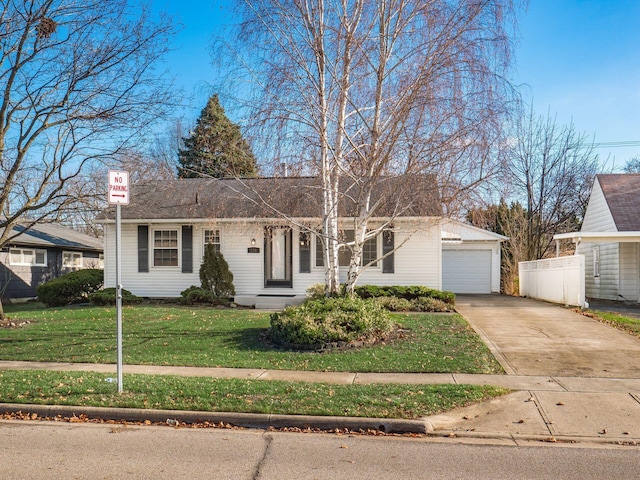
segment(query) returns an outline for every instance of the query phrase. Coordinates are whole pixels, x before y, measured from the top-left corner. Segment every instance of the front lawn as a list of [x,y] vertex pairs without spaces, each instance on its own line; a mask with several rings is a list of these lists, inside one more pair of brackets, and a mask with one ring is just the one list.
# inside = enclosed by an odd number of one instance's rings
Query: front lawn
[[[452,314],[397,314],[393,317],[407,330],[405,338],[368,348],[322,353],[282,351],[267,345],[261,336],[269,325],[269,313],[254,310],[202,308],[160,305],[138,305],[123,308],[123,355],[125,364],[143,364],[325,371],[384,372],[503,373],[502,369],[486,347],[460,315]],[[0,360],[10,360],[104,363],[116,363],[115,308],[82,306],[46,309],[34,304],[25,306],[6,306],[6,313],[17,322],[28,320],[33,322],[20,328],[0,328]]]

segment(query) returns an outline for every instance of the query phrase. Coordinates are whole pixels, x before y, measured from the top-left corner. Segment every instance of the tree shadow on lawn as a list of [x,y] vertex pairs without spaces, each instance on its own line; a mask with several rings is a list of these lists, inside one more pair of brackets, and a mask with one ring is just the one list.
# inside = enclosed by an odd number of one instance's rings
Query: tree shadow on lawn
[[149,334],[141,336],[127,336],[126,341],[128,345],[134,345],[138,346],[156,341],[162,340],[169,343],[174,340],[186,341],[190,343],[198,342],[204,339],[216,339],[215,344],[219,346],[240,351],[265,351],[263,352],[277,351],[278,349],[269,344],[264,339],[268,330],[267,328],[249,327],[247,328],[230,331],[180,332],[168,332],[164,331],[154,335]]

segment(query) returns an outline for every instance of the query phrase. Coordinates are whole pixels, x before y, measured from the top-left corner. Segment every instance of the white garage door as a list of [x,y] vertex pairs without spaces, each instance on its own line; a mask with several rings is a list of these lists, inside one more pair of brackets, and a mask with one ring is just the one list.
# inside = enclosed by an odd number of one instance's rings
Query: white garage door
[[443,250],[442,254],[442,278],[443,290],[458,293],[491,294],[491,250]]

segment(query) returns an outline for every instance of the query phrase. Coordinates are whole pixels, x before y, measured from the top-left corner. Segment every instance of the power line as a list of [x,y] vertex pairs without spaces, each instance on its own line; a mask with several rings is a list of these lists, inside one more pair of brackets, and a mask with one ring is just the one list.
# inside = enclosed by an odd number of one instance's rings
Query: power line
[[640,140],[632,140],[628,141],[624,141],[604,142],[596,142],[592,144],[592,148],[607,148],[630,147],[640,147]]

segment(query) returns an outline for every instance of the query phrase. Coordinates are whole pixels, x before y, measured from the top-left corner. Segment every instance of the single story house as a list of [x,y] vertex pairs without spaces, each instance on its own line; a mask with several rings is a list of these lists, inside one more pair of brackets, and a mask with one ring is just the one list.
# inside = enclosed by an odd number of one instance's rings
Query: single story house
[[557,241],[571,239],[576,243],[576,254],[585,255],[585,294],[586,298],[640,302],[640,174],[601,174],[596,176],[589,200],[581,230],[577,232],[555,235]]
[[26,229],[22,224],[13,228],[16,236],[0,250],[0,293],[3,299],[17,301],[36,297],[36,287],[44,282],[74,270],[85,268],[103,268],[103,240],[53,223],[39,223]]
[[[325,282],[321,236],[308,231],[320,229],[322,193],[319,178],[282,177],[248,179],[185,179],[140,183],[132,186],[129,205],[121,206],[122,266],[122,286],[136,295],[146,297],[178,297],[181,291],[192,285],[200,285],[199,269],[205,246],[210,242],[223,254],[234,276],[237,304],[266,306],[275,299],[278,306],[302,300],[309,285]],[[438,289],[443,289],[443,225],[441,205],[433,177],[420,176],[408,189],[406,177],[397,195],[375,197],[372,201],[388,198],[380,208],[381,215],[370,220],[371,227],[380,226],[390,217],[394,223],[365,244],[363,254],[365,263],[373,262],[361,275],[358,284],[393,285],[422,285]],[[459,276],[477,276],[485,281],[484,285],[474,284],[468,287],[486,293],[499,292],[499,242],[503,238],[453,221],[447,230],[457,234],[445,248],[447,259]],[[105,287],[116,286],[115,219],[114,207],[110,207],[97,218],[105,227]],[[350,201],[358,192],[352,188],[341,202],[340,228],[346,240],[353,233],[354,204]],[[341,281],[346,278],[349,255],[340,255]],[[465,282],[449,276],[445,284],[455,290],[459,284],[466,290]],[[377,190],[394,188],[393,180],[380,183]],[[467,268],[477,261],[482,275]]]

